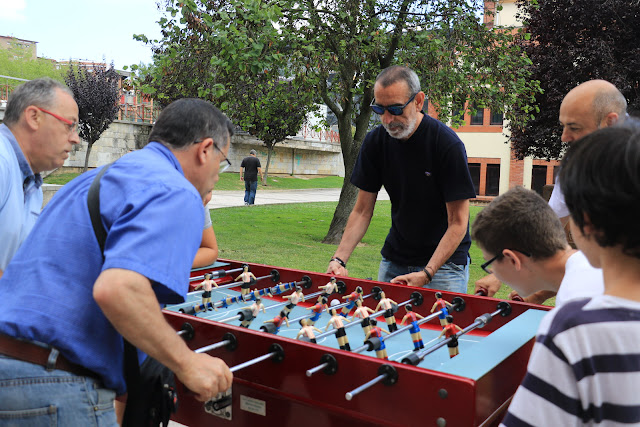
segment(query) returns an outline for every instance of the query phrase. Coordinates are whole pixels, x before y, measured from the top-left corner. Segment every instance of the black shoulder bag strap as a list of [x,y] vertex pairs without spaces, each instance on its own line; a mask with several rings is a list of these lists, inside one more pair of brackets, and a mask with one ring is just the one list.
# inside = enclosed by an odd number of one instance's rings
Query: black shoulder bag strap
[[[114,163],[110,163],[104,167],[95,177],[89,189],[87,199],[87,203],[93,228],[100,247],[104,259],[104,250],[107,233],[102,223],[100,215],[100,197],[99,193],[100,187],[100,180],[108,169]],[[124,374],[128,391],[130,392],[140,385],[140,375],[138,359],[136,348],[125,339],[123,337],[124,345]]]

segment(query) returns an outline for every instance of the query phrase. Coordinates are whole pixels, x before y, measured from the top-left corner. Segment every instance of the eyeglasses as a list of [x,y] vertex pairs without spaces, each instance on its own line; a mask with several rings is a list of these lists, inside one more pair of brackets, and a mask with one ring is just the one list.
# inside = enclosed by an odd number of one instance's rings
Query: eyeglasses
[[35,106],[37,109],[45,113],[50,115],[64,123],[67,127],[70,134],[71,133],[77,130],[78,122],[69,120],[47,110],[37,106]]
[[231,163],[221,150],[214,144],[212,145],[221,153],[222,153],[224,158],[222,162],[221,163],[226,161],[226,164],[220,167],[219,169],[219,173],[222,173],[226,171],[231,165]]
[[[490,268],[490,264],[499,259],[505,256],[503,254],[503,250],[502,249],[498,254],[492,258],[481,265],[481,268],[488,274],[493,274],[493,270]],[[531,257],[531,254],[528,253],[523,251],[512,249],[512,251],[516,251],[519,252],[528,257]]]
[[383,115],[386,109],[391,115],[398,116],[403,114],[403,111],[406,106],[413,101],[417,94],[415,92],[405,104],[401,106],[397,105],[387,106],[383,106],[376,104],[374,99],[370,105],[371,109],[378,115]]

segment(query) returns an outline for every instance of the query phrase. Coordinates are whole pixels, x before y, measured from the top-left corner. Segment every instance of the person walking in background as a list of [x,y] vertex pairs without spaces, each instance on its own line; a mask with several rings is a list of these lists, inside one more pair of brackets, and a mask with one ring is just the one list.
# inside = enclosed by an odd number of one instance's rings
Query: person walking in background
[[257,178],[259,173],[261,181],[262,179],[262,173],[260,160],[256,156],[256,151],[252,149],[249,156],[244,158],[240,166],[240,180],[245,182],[245,194],[244,201],[245,205],[254,205],[256,192],[258,183]]

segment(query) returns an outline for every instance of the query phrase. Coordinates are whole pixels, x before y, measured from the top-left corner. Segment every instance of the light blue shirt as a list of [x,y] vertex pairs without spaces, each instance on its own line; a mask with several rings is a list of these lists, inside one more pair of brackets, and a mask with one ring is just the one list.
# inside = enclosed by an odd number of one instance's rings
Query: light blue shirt
[[[84,173],[63,187],[46,207],[33,230],[16,254],[0,281],[0,333],[46,343],[56,348],[70,361],[87,368],[99,375],[106,387],[122,395],[126,388],[123,376],[123,341],[121,335],[115,330],[93,298],[93,285],[102,270],[116,268],[134,271],[148,278],[160,303],[182,303],[188,290],[190,269],[202,236],[203,212],[202,199],[193,185],[185,178],[180,164],[170,150],[158,143],[152,142],[143,149],[128,154],[113,164],[101,179],[100,210],[103,224],[108,234],[105,245],[104,262],[91,224],[87,204],[87,193],[97,171]],[[155,308],[140,306],[141,311]]]
[[39,174],[34,174],[14,136],[6,125],[0,124],[0,270],[4,271],[12,258],[33,227],[40,214],[43,202],[42,179]]

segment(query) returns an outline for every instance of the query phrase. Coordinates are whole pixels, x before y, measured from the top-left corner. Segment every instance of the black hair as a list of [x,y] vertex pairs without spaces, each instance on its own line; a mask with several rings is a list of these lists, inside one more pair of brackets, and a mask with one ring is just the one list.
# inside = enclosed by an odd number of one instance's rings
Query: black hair
[[195,142],[199,142],[207,138],[212,138],[219,149],[226,147],[234,133],[234,129],[230,120],[217,108],[207,101],[194,98],[183,98],[173,102],[163,109],[153,127],[149,137],[149,142],[155,141],[174,149],[186,148]]
[[576,225],[583,231],[587,221],[593,226],[596,242],[603,247],[621,245],[623,253],[640,259],[640,224],[637,219],[640,208],[640,121],[631,119],[617,126],[600,129],[584,137],[570,146],[563,160],[559,178],[566,204]]

